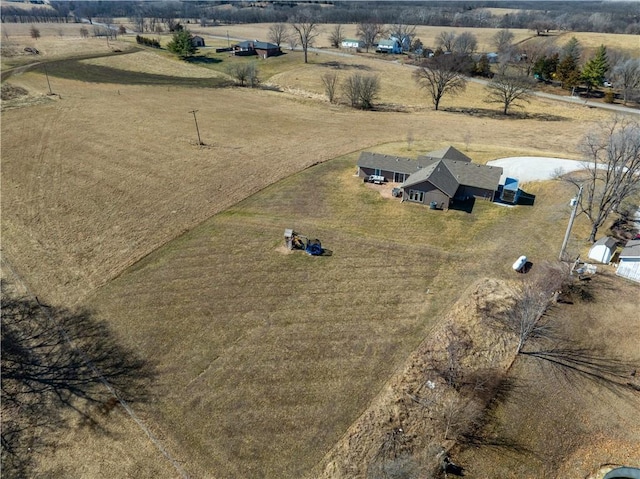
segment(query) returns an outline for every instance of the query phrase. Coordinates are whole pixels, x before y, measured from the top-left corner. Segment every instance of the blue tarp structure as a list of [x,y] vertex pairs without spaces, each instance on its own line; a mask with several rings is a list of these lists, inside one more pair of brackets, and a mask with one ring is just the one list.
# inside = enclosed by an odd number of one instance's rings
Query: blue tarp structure
[[501,198],[500,196],[501,201],[516,204],[520,195],[519,185],[519,181],[514,178],[506,177],[505,184],[502,189]]
[[319,240],[315,239],[316,240],[310,240],[305,250],[309,255],[322,255],[323,251],[323,249]]

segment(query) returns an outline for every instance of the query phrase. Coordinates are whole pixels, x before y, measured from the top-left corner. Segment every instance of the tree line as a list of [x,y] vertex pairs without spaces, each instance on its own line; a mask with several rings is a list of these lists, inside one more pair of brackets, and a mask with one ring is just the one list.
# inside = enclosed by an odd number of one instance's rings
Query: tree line
[[51,8],[37,8],[25,10],[15,6],[3,5],[0,11],[1,22],[58,22],[77,21],[81,18],[120,17],[139,19],[144,31],[158,32],[152,28],[162,27],[162,18],[180,18],[186,23],[200,23],[204,25],[250,23],[267,23],[288,22],[303,9],[311,9],[322,24],[341,23],[354,24],[374,18],[381,23],[393,24],[402,16],[410,16],[416,25],[463,27],[509,28],[530,28],[540,34],[551,29],[567,31],[583,31],[640,34],[640,20],[627,2],[545,2],[543,7],[540,3],[524,2],[511,2],[513,12],[498,14],[492,13],[490,2],[461,3],[453,2],[422,2],[418,4],[411,2],[324,2],[299,4],[295,2],[178,2],[174,1],[156,2],[128,1],[124,2],[95,2],[87,1],[73,2],[51,1]]

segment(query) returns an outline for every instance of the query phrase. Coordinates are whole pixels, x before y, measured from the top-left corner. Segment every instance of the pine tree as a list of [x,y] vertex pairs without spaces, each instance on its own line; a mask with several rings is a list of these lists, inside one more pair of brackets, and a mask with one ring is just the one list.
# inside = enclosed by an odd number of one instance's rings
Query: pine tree
[[572,37],[565,45],[562,49],[562,56],[561,54],[562,59],[568,57],[572,57],[576,65],[578,65],[580,61],[581,55],[581,51],[582,49],[580,44],[576,37]]
[[184,59],[191,56],[196,52],[196,48],[192,42],[192,35],[187,29],[176,32],[173,36],[172,39],[167,45],[167,49],[172,52]]
[[574,56],[568,55],[562,59],[558,65],[556,72],[557,79],[561,82],[563,87],[570,89],[578,85],[580,78],[580,71]]
[[587,94],[591,91],[592,88],[602,85],[609,67],[606,48],[604,45],[601,45],[596,52],[593,58],[590,59],[585,65],[582,71],[581,80],[587,85]]

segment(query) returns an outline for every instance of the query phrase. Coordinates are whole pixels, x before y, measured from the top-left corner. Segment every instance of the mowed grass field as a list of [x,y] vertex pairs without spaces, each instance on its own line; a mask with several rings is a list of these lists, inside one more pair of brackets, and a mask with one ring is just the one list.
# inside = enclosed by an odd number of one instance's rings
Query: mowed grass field
[[[163,370],[149,415],[162,431],[172,437],[179,458],[188,459],[190,471],[197,477],[301,477],[311,470],[365,408],[466,286],[482,275],[510,277],[512,258],[526,249],[537,261],[554,259],[548,243],[560,243],[564,224],[555,220],[561,198],[542,196],[535,208],[507,208],[479,201],[472,214],[459,211],[439,212],[385,198],[353,176],[355,154],[310,169],[270,187],[223,212],[149,256],[86,300],[101,318],[106,319],[127,342]],[[302,252],[286,253],[281,235],[287,226],[321,240],[332,256],[310,257]],[[532,232],[526,224],[549,224],[544,231]],[[500,235],[509,230],[509,241]]]
[[[482,162],[501,156],[533,155],[577,157],[576,144],[585,131],[608,114],[592,109],[534,99],[531,107],[556,120],[499,119],[446,111],[434,112],[401,65],[395,69],[379,69],[384,85],[400,78],[406,95],[416,98],[413,111],[357,112],[307,95],[250,89],[141,85],[89,82],[79,68],[68,78],[51,76],[52,88],[61,98],[2,112],[2,204],[3,254],[38,295],[53,304],[86,306],[111,325],[122,340],[156,365],[160,373],[155,400],[141,409],[142,416],[194,477],[299,477],[317,463],[371,400],[464,287],[480,275],[511,276],[510,264],[525,249],[535,262],[555,258],[564,231],[572,189],[556,184],[530,184],[524,189],[538,196],[535,207],[510,209],[478,201],[473,212],[433,212],[423,207],[386,200],[353,176],[359,150],[368,149],[411,156],[452,144]],[[282,252],[282,233],[287,226],[320,240],[334,254],[319,258]],[[120,466],[122,475],[171,475],[156,464],[163,459],[146,453]],[[97,440],[93,478],[116,469],[118,452]],[[45,76],[36,71],[13,76],[9,82],[26,88],[34,98],[47,92]],[[154,75],[177,76],[174,61],[161,56],[152,61],[146,54],[137,58],[153,63]],[[124,72],[138,71],[137,62],[116,57],[99,65]],[[70,453],[57,455],[56,467],[71,468],[83,452],[67,442]],[[327,69],[322,63],[351,61],[320,55],[300,71],[315,68],[318,76]],[[455,102],[472,106],[480,92],[471,88]],[[118,445],[132,437],[123,422],[116,423]],[[204,146],[198,146],[191,113],[196,108]],[[585,225],[578,222],[575,235],[587,236]],[[311,91],[303,79],[297,89]]]
[[[310,165],[379,144],[406,139],[410,132],[416,142],[414,151],[407,156],[417,156],[422,140],[432,149],[451,143],[472,144],[476,150],[500,148],[506,153],[517,148],[534,153],[574,156],[584,126],[607,116],[603,112],[574,105],[556,105],[550,101],[534,100],[532,106],[561,120],[553,121],[492,119],[456,113],[432,111],[422,92],[412,83],[411,72],[400,67],[395,71],[380,68],[382,84],[392,83],[391,74],[421,103],[413,114],[401,111],[361,112],[300,95],[253,89],[190,88],[167,86],[165,82],[143,86],[111,83],[117,75],[111,73],[107,83],[81,81],[86,64],[69,61],[66,75],[77,79],[73,81],[50,75],[51,89],[62,97],[36,105],[3,111],[3,233],[6,250],[21,272],[38,271],[29,280],[49,300],[73,302],[104,283],[150,251],[251,194]],[[26,88],[34,98],[42,98],[47,91],[46,79],[39,70],[12,76],[10,83]],[[155,71],[175,72],[175,61],[158,56]],[[455,102],[475,104],[477,91],[471,88]],[[203,147],[199,147],[192,113],[196,108]],[[123,66],[121,56],[114,56],[112,72]],[[325,68],[316,64],[300,68],[315,69],[319,77]],[[308,87],[302,80],[299,88],[306,91]],[[125,80],[130,70],[120,70]]]

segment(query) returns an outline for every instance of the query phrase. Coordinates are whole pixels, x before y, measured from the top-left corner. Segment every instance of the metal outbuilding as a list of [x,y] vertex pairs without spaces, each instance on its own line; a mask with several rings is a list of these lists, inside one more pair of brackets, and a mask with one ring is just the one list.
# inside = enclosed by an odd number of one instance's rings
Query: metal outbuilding
[[613,256],[616,250],[617,245],[617,241],[610,237],[606,236],[601,238],[592,245],[589,252],[588,257],[593,260],[604,264],[608,264]]

